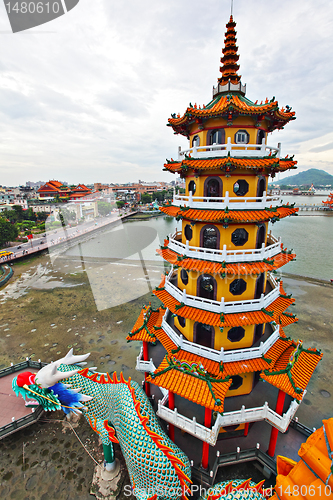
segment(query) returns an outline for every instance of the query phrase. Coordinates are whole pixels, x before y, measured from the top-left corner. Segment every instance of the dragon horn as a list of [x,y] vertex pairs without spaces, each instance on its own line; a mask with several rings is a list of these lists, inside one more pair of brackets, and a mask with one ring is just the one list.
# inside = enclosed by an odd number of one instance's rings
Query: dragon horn
[[89,357],[90,353],[88,353],[84,355],[74,355],[73,352],[73,348],[71,348],[67,354],[66,355],[66,356],[54,362],[58,368],[61,364],[68,364],[66,365],[74,364],[78,364],[83,362]]

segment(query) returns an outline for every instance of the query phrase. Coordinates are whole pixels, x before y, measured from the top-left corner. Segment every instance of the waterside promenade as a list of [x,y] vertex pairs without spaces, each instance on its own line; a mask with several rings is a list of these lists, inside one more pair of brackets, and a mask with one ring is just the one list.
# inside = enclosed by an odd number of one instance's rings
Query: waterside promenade
[[68,226],[60,228],[56,230],[46,231],[45,237],[38,235],[27,243],[4,249],[5,250],[12,252],[11,254],[0,258],[0,264],[12,262],[20,258],[35,254],[39,252],[67,242],[71,242],[83,236],[89,235],[94,232],[112,224],[122,221],[138,213],[139,212],[126,212],[122,215],[112,214],[111,215],[87,222],[79,226],[71,227]]

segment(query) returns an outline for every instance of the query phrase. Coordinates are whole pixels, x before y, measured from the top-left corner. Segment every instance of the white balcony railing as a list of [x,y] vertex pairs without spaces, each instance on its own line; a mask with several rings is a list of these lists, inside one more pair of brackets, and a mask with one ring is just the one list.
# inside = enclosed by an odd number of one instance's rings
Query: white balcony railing
[[173,296],[178,301],[188,306],[206,310],[207,311],[215,313],[226,313],[226,314],[247,312],[252,311],[257,311],[270,305],[273,301],[279,297],[280,292],[278,284],[270,274],[269,280],[273,288],[273,290],[267,294],[261,294],[260,299],[253,299],[242,301],[225,302],[224,297],[219,301],[209,299],[191,295],[187,295],[186,290],[181,290],[171,283],[170,280],[174,272],[172,268],[165,281],[165,290]]
[[142,372],[146,372],[151,373],[155,371],[156,369],[152,359],[148,361],[143,360],[143,348],[141,348],[140,354],[137,356],[136,361],[136,370]]
[[164,331],[175,344],[183,350],[199,356],[202,356],[213,361],[226,363],[246,360],[258,358],[265,354],[279,338],[279,325],[276,325],[274,331],[265,342],[261,342],[258,347],[252,347],[241,349],[225,351],[222,347],[220,351],[191,342],[183,338],[183,336],[174,331],[172,327],[167,323],[166,318],[169,310],[167,309],[162,322],[162,327]]
[[174,234],[170,234],[168,248],[180,254],[185,255],[190,258],[208,260],[216,262],[236,263],[261,261],[264,259],[272,258],[281,252],[281,238],[277,239],[270,232],[267,239],[268,247],[263,243],[261,248],[257,249],[227,250],[227,246],[223,244],[223,249],[213,249],[191,246],[187,240],[185,245],[181,241],[182,232],[176,231]]
[[254,210],[263,209],[274,202],[276,206],[280,204],[281,200],[280,196],[274,195],[269,197],[265,191],[262,197],[229,197],[229,192],[227,191],[224,197],[205,197],[193,196],[191,190],[189,196],[174,194],[173,201],[173,205],[178,206],[183,206],[198,209],[222,210],[228,208],[232,210],[240,209],[245,210]]
[[[144,361],[143,358],[143,347],[141,347],[140,353],[137,357],[136,368],[137,371],[149,373],[153,373],[156,369],[152,359],[148,361]],[[168,390],[164,389],[164,388],[159,386],[159,388],[162,393],[164,397],[163,401],[164,399],[168,397]]]
[[284,433],[287,429],[300,404],[295,400],[292,401],[287,412],[281,416],[269,407],[267,401],[262,407],[250,408],[246,409],[244,405],[240,410],[226,413],[222,415],[218,414],[214,426],[210,429],[201,424],[197,423],[194,416],[192,420],[178,413],[177,409],[172,410],[166,407],[167,397],[164,397],[163,400],[158,402],[158,408],[157,415],[170,423],[190,434],[208,443],[213,447],[216,443],[220,428],[226,426],[264,420]]
[[277,158],[280,158],[281,152],[281,145],[279,142],[277,147],[272,147],[265,144],[265,140],[263,138],[262,144],[232,144],[229,137],[226,144],[219,144],[196,146],[182,151],[180,147],[178,149],[178,160],[181,161],[185,159],[185,155],[190,156],[193,158],[208,158],[227,157],[229,154],[233,157],[262,157],[267,156],[270,154],[275,154]]

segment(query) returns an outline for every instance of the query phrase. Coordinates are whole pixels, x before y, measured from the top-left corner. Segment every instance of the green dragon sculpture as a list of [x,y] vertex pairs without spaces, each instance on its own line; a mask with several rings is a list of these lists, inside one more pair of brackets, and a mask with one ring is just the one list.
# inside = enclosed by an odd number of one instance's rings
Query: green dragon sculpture
[[121,372],[119,381],[115,372],[112,379],[108,373],[96,373],[93,368],[82,368],[88,355],[76,356],[71,349],[65,357],[42,368],[36,375],[29,372],[18,375],[13,381],[13,389],[17,395],[21,394],[24,399],[32,397],[48,411],[62,409],[66,412],[82,412],[94,431],[98,433],[102,441],[107,470],[113,470],[115,463],[112,442],[119,442],[128,470],[134,494],[140,500],[185,498],[191,482],[191,468],[187,457],[169,438],[161,428],[148,399],[139,384],[130,379],[126,382]]

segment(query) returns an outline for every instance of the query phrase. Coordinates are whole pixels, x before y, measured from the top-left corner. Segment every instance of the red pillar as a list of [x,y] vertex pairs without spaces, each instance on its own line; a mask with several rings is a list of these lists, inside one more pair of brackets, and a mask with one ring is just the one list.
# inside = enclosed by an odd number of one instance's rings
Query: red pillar
[[[208,469],[209,453],[209,444],[206,442],[203,443],[202,458],[202,468],[204,469]],[[206,408],[205,409],[205,414],[204,423],[205,427],[210,428],[211,426],[212,415],[212,411],[210,409]]]
[[[274,457],[276,446],[278,434],[278,429],[274,427],[272,427],[269,445],[268,452],[267,452],[270,457]],[[284,403],[286,394],[283,391],[279,390],[276,406],[275,412],[280,415],[282,415],[283,411]]]
[[[143,341],[143,357],[144,361],[149,361],[148,347],[148,343],[145,341]],[[145,377],[145,392],[148,398],[151,394],[150,391],[150,385],[146,380],[149,374],[146,371],[144,375]]]
[[247,422],[246,424],[245,422],[244,433],[245,438],[248,434],[249,430],[249,422]]
[[[174,398],[174,393],[170,391],[169,392],[169,400],[168,398],[169,408],[170,410],[174,410],[175,405]],[[174,433],[174,425],[170,423],[169,426],[169,436],[172,441],[174,441],[175,438]]]

